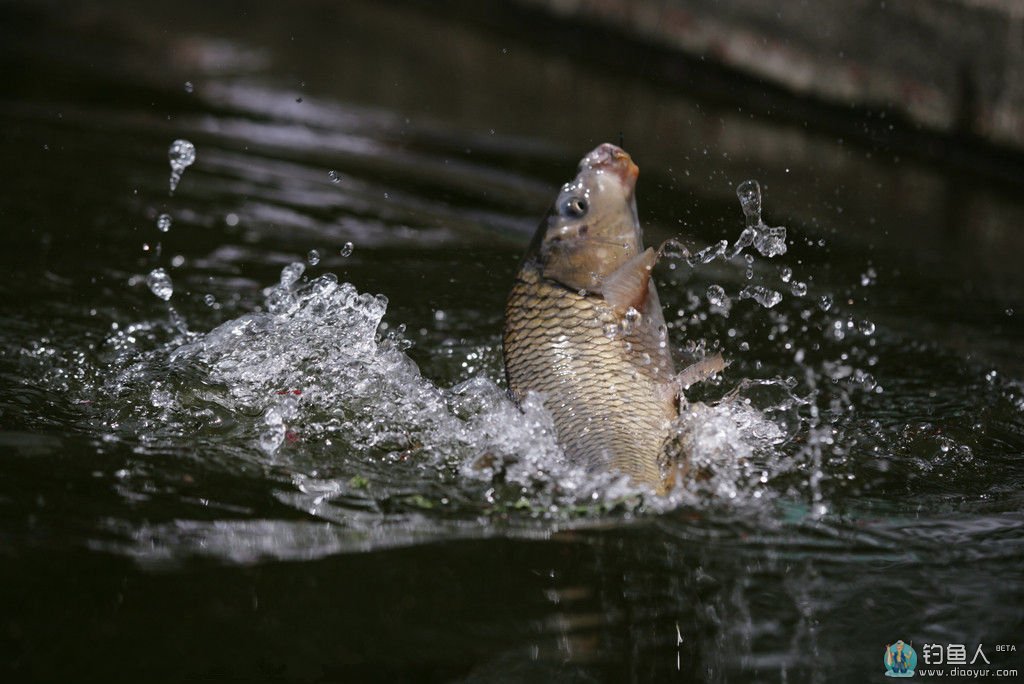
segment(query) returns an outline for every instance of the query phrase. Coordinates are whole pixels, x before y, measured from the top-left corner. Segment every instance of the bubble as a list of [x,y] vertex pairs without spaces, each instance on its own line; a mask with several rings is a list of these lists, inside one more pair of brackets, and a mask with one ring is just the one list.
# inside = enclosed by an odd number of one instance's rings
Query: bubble
[[170,277],[163,268],[156,268],[149,273],[146,279],[147,286],[157,297],[165,301],[169,301],[173,294],[173,284]]
[[193,164],[196,158],[196,151],[194,145],[190,141],[182,139],[178,139],[171,144],[168,151],[169,162],[171,167],[170,186],[170,191],[172,195],[178,184],[185,169]]
[[308,252],[307,257],[307,262],[312,266],[316,266],[320,261],[320,255],[317,250],[313,249]]
[[287,287],[297,282],[304,272],[305,270],[305,265],[300,262],[293,262],[282,269],[280,277],[280,282],[281,286]]
[[833,300],[831,296],[827,295],[822,295],[819,299],[819,307],[823,311],[828,311],[832,308],[833,304]]
[[353,253],[354,249],[354,244],[351,242],[346,242],[343,246],[340,251],[340,255],[343,257],[348,257]]
[[167,233],[170,229],[172,224],[172,218],[168,213],[163,213],[158,216],[156,225],[159,231]]
[[341,176],[337,170],[333,170],[328,171],[328,176],[331,182],[337,184],[341,182]]

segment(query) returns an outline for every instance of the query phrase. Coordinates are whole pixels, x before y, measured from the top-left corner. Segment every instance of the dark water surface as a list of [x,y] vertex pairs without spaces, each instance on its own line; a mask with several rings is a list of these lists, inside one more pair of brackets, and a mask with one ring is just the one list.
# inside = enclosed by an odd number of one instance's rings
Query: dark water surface
[[[890,642],[982,645],[993,667],[1020,668],[1024,617],[1024,197],[1021,188],[845,141],[727,104],[689,99],[686,90],[649,84],[642,63],[610,72],[549,45],[399,5],[306,2],[265,9],[187,1],[140,8],[130,3],[6,4],[0,10],[0,125],[3,131],[0,447],[0,665],[17,680],[244,678],[305,680],[580,681],[869,681],[883,676],[882,652]],[[639,205],[649,244],[677,235],[694,250],[739,238],[745,222],[734,189],[747,178],[761,181],[766,223],[788,227],[788,252],[770,259],[752,248],[693,267],[678,259],[658,268],[659,288],[679,361],[719,348],[733,362],[719,383],[695,389],[682,429],[709,476],[662,499],[611,478],[589,477],[561,459],[544,412],[533,404],[522,415],[504,397],[499,343],[504,297],[531,230],[583,152],[619,137],[640,166]],[[168,149],[179,138],[195,144],[196,158],[170,196]],[[147,287],[147,275],[162,267],[174,286],[168,303]],[[783,298],[769,309],[741,292],[766,287]]]

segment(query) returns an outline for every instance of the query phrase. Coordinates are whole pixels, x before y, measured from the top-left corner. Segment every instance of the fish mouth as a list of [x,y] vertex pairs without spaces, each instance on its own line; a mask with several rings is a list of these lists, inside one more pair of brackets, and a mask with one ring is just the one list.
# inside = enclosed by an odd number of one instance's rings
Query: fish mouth
[[639,173],[639,168],[632,160],[629,154],[617,146],[610,143],[603,143],[586,155],[581,161],[580,169],[591,169],[611,173],[619,177],[624,184],[631,189],[633,188]]

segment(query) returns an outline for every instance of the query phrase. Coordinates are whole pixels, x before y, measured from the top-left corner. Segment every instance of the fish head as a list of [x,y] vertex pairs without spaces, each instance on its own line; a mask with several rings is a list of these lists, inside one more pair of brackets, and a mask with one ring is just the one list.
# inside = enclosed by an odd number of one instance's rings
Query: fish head
[[538,266],[543,276],[574,290],[594,291],[599,289],[604,279],[621,265],[642,250],[642,235],[638,219],[634,192],[639,169],[626,152],[614,145],[605,142],[582,158],[575,178],[563,186],[552,208],[537,230],[526,257]]

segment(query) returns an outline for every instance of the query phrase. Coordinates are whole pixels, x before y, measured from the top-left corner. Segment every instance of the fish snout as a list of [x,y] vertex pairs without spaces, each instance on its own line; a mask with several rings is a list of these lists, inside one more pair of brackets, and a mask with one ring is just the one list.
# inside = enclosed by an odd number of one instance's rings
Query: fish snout
[[635,183],[639,173],[639,168],[632,160],[629,154],[617,146],[610,143],[603,143],[586,155],[581,162],[581,167],[613,173],[619,177],[627,186],[632,187]]

